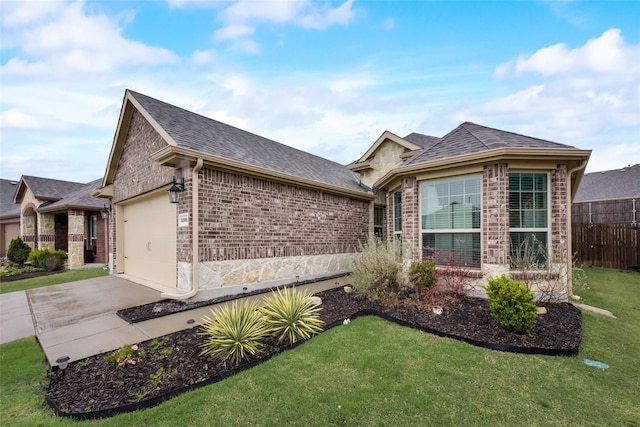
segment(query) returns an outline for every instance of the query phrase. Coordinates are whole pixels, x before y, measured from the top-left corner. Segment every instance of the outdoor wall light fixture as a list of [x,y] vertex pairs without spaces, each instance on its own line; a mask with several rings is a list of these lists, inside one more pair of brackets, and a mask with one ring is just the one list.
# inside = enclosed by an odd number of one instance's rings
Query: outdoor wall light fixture
[[168,189],[169,199],[170,199],[170,203],[174,203],[174,204],[179,202],[179,195],[183,190],[184,192],[184,178],[182,178],[181,182],[177,183],[175,178],[174,176],[172,186]]
[[61,356],[57,358],[56,363],[57,363],[60,370],[64,370],[67,368],[70,358],[67,356]]
[[109,217],[111,212],[111,206],[107,207],[106,204],[103,204],[104,207],[103,208],[101,211],[101,217],[106,220],[110,218]]

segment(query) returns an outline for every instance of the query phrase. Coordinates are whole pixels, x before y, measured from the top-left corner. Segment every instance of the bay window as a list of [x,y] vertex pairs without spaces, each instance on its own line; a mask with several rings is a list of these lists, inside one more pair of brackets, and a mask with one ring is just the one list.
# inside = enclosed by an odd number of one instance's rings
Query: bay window
[[480,268],[481,258],[481,175],[471,175],[460,177],[424,181],[420,183],[420,198],[422,245],[423,256],[435,258],[437,264],[474,268]]

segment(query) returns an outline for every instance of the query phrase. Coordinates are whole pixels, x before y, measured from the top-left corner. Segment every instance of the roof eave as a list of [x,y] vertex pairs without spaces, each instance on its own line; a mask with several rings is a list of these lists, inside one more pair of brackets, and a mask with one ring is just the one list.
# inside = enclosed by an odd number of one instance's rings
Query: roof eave
[[[586,160],[590,157],[591,150],[582,150],[574,148],[500,148],[462,155],[402,166],[392,170],[383,176],[374,184],[374,188],[383,188],[396,178],[400,176],[410,175],[426,169],[431,170],[437,170],[454,169],[464,165],[469,165],[481,163],[485,163],[489,164],[506,160],[546,160],[573,161],[578,165],[581,161]],[[581,175],[577,180],[581,179]]]
[[196,164],[197,158],[202,158],[205,165],[221,170],[253,176],[283,183],[317,190],[363,200],[373,200],[374,196],[373,192],[364,190],[358,191],[324,183],[305,178],[268,169],[218,156],[182,147],[168,146],[156,152],[151,155],[151,159],[157,162],[163,166],[176,167],[183,167],[187,165],[191,167]]
[[78,204],[63,204],[61,205],[50,205],[42,208],[38,208],[37,211],[39,213],[61,213],[66,212],[70,210],[97,211],[101,210],[101,207],[95,206],[86,205]]

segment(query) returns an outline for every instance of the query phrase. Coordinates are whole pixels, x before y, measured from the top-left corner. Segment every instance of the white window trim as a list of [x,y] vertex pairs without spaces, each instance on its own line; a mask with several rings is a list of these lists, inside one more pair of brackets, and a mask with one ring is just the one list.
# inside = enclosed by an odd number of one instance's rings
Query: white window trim
[[[484,195],[483,190],[483,173],[469,173],[462,175],[455,175],[443,177],[440,177],[418,181],[418,205],[419,237],[418,235],[419,246],[422,247],[423,234],[446,234],[469,233],[477,233],[480,237],[480,263],[479,267],[467,267],[473,270],[481,270],[483,263],[483,244],[484,240],[483,225],[484,221],[483,214]],[[453,179],[458,178],[472,177],[473,176],[478,177],[480,181],[480,204],[479,208],[480,216],[480,221],[479,228],[449,229],[426,229],[422,228],[422,212],[423,200],[422,183],[427,182]]]
[[[402,228],[403,223],[402,212],[403,196],[401,186],[391,191],[392,207],[392,233],[395,238],[401,240],[402,236]],[[396,224],[395,193],[400,193],[400,199],[401,203],[400,204],[401,207],[400,212],[400,220],[401,228],[398,232],[395,227]]]
[[[509,214],[509,242],[511,247],[511,233],[514,232],[531,233],[546,232],[547,239],[546,240],[546,248],[548,260],[547,261],[547,268],[549,268],[550,263],[549,259],[553,259],[553,249],[551,244],[552,240],[551,234],[552,230],[551,224],[552,216],[552,196],[551,177],[552,171],[544,170],[545,171],[537,170],[509,170],[509,174],[514,173],[525,174],[523,173],[540,174],[546,174],[547,186],[547,228],[542,228],[538,227],[516,228],[511,227]],[[510,186],[508,192],[508,197],[510,197]]]

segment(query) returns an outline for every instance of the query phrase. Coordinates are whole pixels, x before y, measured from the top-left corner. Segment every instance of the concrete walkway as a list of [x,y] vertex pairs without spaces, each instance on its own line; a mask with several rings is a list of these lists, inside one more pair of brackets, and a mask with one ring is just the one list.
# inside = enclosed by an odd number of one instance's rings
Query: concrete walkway
[[[67,356],[74,361],[129,345],[188,328],[187,320],[194,319],[196,325],[201,323],[203,315],[210,315],[213,306],[204,307],[137,323],[130,324],[116,315],[118,310],[161,300],[160,292],[135,283],[117,276],[108,276],[1,295],[2,315],[0,326],[0,342],[4,343],[35,334],[50,364],[55,366],[57,357]],[[333,279],[301,286],[313,293],[345,284],[347,279]],[[260,301],[266,294],[248,297]]]

